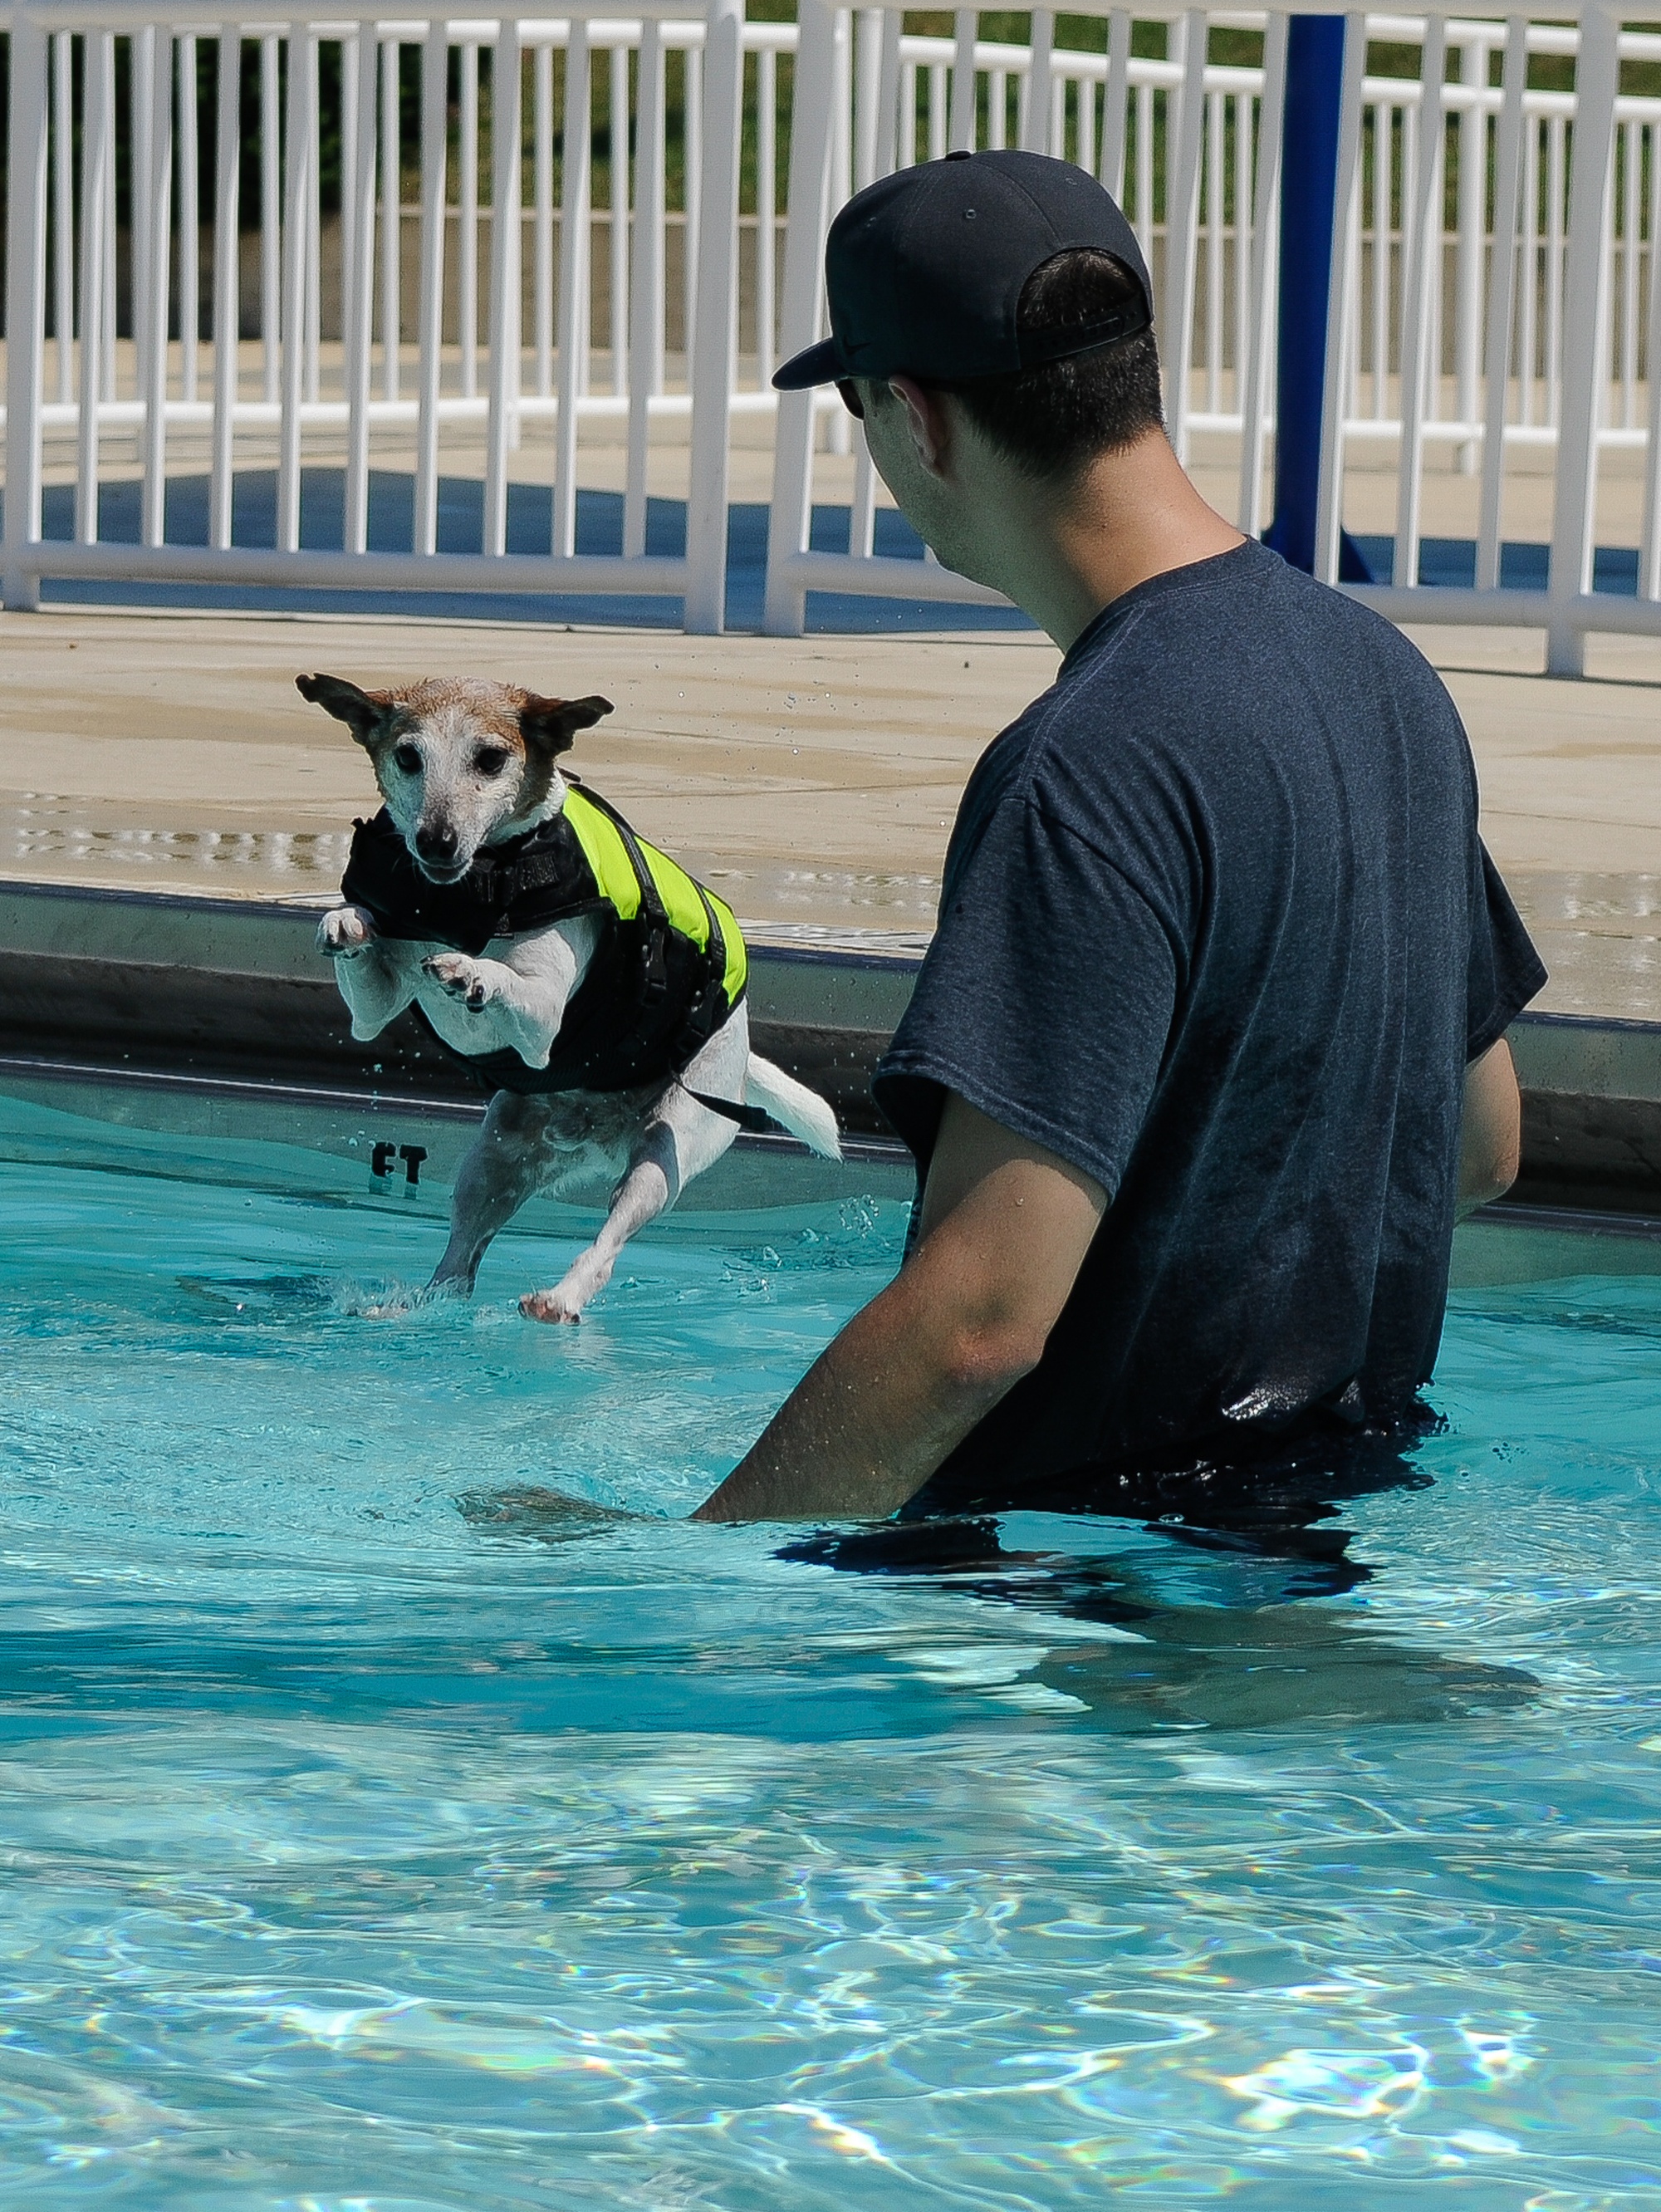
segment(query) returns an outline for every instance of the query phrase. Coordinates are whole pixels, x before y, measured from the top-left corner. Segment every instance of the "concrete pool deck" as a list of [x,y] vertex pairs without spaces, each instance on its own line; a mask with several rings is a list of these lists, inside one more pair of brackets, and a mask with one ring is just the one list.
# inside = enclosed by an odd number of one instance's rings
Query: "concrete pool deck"
[[[653,837],[703,871],[762,938],[920,950],[931,927],[946,835],[963,781],[985,744],[1053,674],[1054,648],[1028,633],[692,639],[671,632],[384,618],[136,613],[57,607],[39,616],[0,615],[0,878],[222,896],[327,898],[337,882],[352,817],[374,803],[366,763],[344,732],[305,705],[292,688],[296,671],[326,667],[368,683],[434,672],[505,676],[563,694],[603,691],[618,712],[580,742],[574,763]],[[1466,716],[1482,778],[1486,836],[1554,970],[1545,1010],[1661,1021],[1661,641],[1593,639],[1584,682],[1543,678],[1541,641],[1531,633],[1453,629],[1416,632]]]

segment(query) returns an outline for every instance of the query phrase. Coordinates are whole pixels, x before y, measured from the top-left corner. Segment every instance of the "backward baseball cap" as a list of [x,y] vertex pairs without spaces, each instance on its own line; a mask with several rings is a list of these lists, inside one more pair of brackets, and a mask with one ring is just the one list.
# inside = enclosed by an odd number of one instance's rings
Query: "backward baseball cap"
[[[1136,234],[1112,198],[1087,172],[1068,161],[1015,149],[954,155],[897,172],[857,193],[837,215],[827,238],[825,263],[832,336],[792,356],[772,377],[775,387],[787,392],[852,376],[876,380],[903,373],[927,382],[954,383],[1024,369],[1118,342],[1152,325],[1152,286]],[[1015,325],[1020,296],[1029,277],[1058,253],[1091,248],[1112,256],[1133,279],[1137,297],[1098,321],[1022,334]]]

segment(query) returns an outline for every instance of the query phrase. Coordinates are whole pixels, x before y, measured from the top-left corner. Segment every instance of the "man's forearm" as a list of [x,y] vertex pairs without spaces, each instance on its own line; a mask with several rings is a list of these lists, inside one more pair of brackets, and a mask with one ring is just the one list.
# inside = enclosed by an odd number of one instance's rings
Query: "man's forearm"
[[925,1270],[914,1262],[887,1290],[855,1316],[803,1380],[746,1457],[693,1516],[710,1522],[828,1516],[883,1518],[910,1498],[1015,1381],[1028,1363],[966,1354],[964,1335],[931,1299]]
[[948,1093],[924,1194],[919,1244],[894,1281],[853,1319],[809,1372],[746,1458],[693,1516],[712,1522],[815,1516],[884,1517],[910,1499],[1009,1389],[1040,1363],[1049,1334],[1070,1295],[1106,1203],[1106,1191],[1086,1175]]

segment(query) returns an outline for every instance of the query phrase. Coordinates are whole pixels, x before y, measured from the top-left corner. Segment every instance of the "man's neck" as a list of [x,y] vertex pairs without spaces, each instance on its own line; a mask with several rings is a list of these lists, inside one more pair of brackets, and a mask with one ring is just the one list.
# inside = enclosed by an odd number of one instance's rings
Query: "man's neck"
[[1162,434],[1156,431],[1125,451],[1102,456],[1092,466],[1058,514],[1052,495],[1037,495],[1020,503],[1003,538],[1001,586],[1042,625],[1064,653],[1106,606],[1152,577],[1236,550],[1246,541],[1205,502],[1187,477]]

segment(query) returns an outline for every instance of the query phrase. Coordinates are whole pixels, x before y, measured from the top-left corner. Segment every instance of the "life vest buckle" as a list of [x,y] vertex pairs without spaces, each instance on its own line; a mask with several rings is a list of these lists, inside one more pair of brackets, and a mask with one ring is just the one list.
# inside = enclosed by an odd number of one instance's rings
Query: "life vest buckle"
[[641,947],[644,999],[647,1004],[658,1004],[667,996],[668,975],[663,931],[649,926],[644,933]]

